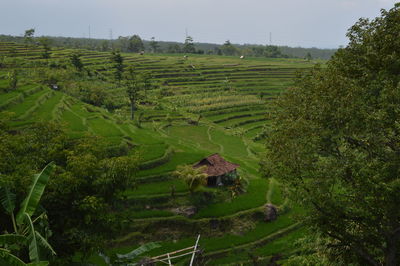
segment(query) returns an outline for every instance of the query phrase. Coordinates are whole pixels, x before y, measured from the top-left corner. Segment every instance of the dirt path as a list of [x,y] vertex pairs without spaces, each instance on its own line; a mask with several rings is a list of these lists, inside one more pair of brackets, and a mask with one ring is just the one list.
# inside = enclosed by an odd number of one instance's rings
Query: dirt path
[[224,152],[224,148],[223,145],[222,145],[218,143],[213,142],[211,135],[211,132],[212,128],[213,127],[209,126],[207,132],[208,138],[210,142],[211,143],[216,145],[220,147],[220,149],[219,153],[223,154],[222,153]]

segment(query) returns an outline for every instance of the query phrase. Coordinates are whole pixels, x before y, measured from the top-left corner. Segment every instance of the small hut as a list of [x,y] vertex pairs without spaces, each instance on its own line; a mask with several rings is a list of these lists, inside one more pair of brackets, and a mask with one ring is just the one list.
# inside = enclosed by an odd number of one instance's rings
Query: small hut
[[204,167],[203,173],[205,173],[208,175],[207,184],[209,186],[216,186],[231,185],[238,176],[236,169],[241,165],[232,163],[227,161],[223,158],[217,153],[209,156],[203,159],[199,162],[192,166],[195,168]]

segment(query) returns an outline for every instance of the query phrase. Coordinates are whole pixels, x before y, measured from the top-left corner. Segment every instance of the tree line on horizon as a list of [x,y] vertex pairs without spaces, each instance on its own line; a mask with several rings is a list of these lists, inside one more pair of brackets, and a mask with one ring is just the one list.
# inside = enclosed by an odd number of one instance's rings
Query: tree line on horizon
[[[275,58],[294,58],[317,59],[330,59],[337,49],[322,49],[314,47],[310,48],[269,45],[241,44],[233,44],[228,40],[223,44],[204,43],[194,42],[193,37],[187,36],[183,42],[157,41],[154,36],[149,40],[143,40],[139,35],[135,34],[131,36],[120,36],[116,39],[109,40],[105,39],[78,38],[72,37],[63,37],[45,36],[46,39],[50,40],[52,46],[93,50],[98,51],[104,51],[119,50],[122,52],[133,52],[138,53],[142,52],[151,53],[166,53],[173,54],[177,53],[196,54],[204,54],[234,56],[245,56]],[[0,35],[0,41],[6,41],[20,43],[25,43],[25,37],[6,35]],[[32,35],[33,40],[39,44],[43,37],[33,37]]]

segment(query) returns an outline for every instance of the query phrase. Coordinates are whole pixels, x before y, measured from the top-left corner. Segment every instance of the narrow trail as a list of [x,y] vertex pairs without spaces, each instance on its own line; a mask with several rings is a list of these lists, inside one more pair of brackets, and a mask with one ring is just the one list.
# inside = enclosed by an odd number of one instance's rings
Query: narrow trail
[[243,137],[241,138],[243,142],[246,147],[246,152],[247,150],[248,155],[250,158],[254,158],[255,156],[253,152],[251,151],[250,146],[248,142],[248,140],[247,140]]
[[[60,100],[59,100],[57,104],[55,104],[51,112],[51,120],[53,121],[55,121],[60,118],[58,117],[57,116],[57,112],[61,109],[66,105],[66,99],[67,99],[66,95],[63,95]],[[63,112],[62,110],[61,113]]]
[[270,177],[269,182],[268,190],[266,194],[266,199],[267,203],[272,203],[271,201],[274,188],[275,184],[275,180],[271,178]]
[[220,147],[220,149],[219,153],[223,154],[222,153],[224,152],[224,148],[223,145],[222,145],[218,143],[213,142],[211,135],[211,132],[212,128],[210,125],[207,130],[208,140],[209,138],[210,143],[214,144]]
[[78,117],[82,120],[82,123],[84,126],[89,128],[89,126],[87,124],[87,119],[84,117],[83,117],[75,112],[69,107],[68,110],[72,113]]
[[29,117],[34,111],[40,107],[40,105],[52,97],[53,97],[54,93],[53,91],[48,91],[50,92],[45,93],[37,98],[32,106],[26,110],[25,111],[25,112],[17,117],[19,119],[25,119]]
[[268,235],[257,240],[242,244],[232,247],[218,250],[204,254],[204,257],[209,258],[220,256],[224,254],[228,254],[230,252],[243,250],[247,248],[251,248],[264,245],[273,241],[288,234],[289,233],[294,231],[302,226],[302,223],[298,222],[297,222]]

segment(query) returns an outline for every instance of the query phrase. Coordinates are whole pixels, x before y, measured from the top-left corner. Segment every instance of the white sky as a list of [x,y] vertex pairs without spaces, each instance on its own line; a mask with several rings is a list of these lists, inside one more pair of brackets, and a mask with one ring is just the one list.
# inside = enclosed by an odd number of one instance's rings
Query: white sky
[[269,33],[272,32],[272,43],[278,45],[329,48],[336,48],[340,45],[346,45],[347,40],[345,36],[347,29],[361,17],[373,18],[380,15],[380,8],[391,9],[396,0],[238,0],[80,0],[0,0],[0,34],[22,35],[27,28],[36,28],[36,36],[43,35],[81,37],[88,37],[89,24],[92,38],[110,38],[110,28],[114,37],[138,34],[145,39],[150,39],[153,35],[157,40],[172,41],[184,41],[186,28],[196,42],[222,43],[228,39],[234,43],[246,43],[265,44],[269,43]]

